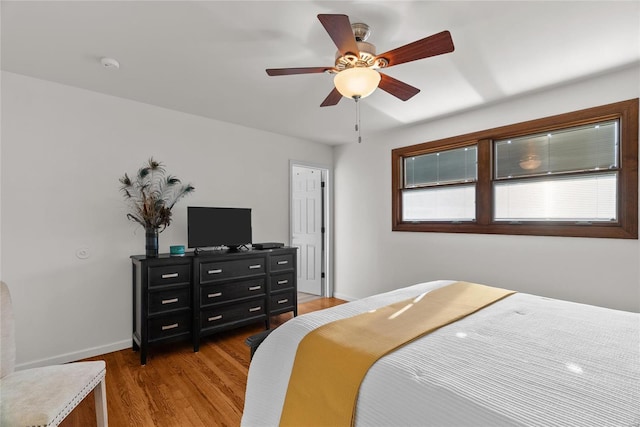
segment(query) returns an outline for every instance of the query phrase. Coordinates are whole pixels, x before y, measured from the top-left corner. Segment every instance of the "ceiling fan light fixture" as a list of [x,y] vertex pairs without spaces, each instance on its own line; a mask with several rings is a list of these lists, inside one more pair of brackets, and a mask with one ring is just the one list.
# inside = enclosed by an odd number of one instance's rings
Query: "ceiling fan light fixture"
[[421,91],[420,90],[386,74],[382,75],[375,70],[453,52],[454,47],[450,32],[446,30],[390,50],[377,56],[375,45],[366,41],[370,33],[368,25],[361,23],[351,24],[349,17],[343,14],[318,14],[317,17],[337,48],[336,58],[333,67],[302,67],[266,69],[268,76],[279,76],[299,74],[326,73],[335,74],[334,82],[335,86],[320,106],[324,107],[336,105],[344,97],[359,99],[368,96],[380,85],[383,90],[405,102]]
[[381,77],[379,73],[373,69],[365,67],[354,67],[339,72],[334,78],[334,84],[336,88],[344,97],[361,99],[366,97],[373,93],[380,83]]

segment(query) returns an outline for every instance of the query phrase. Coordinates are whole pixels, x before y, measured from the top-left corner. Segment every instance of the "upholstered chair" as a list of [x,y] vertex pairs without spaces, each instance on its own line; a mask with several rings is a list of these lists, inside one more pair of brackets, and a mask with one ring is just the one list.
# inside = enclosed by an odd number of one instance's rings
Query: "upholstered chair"
[[0,350],[0,427],[41,427],[56,426],[94,389],[97,424],[100,427],[108,426],[105,382],[106,366],[104,361],[79,362],[14,371],[15,359],[14,320],[9,290],[5,282],[0,282],[1,287],[0,298],[0,327],[1,331]]

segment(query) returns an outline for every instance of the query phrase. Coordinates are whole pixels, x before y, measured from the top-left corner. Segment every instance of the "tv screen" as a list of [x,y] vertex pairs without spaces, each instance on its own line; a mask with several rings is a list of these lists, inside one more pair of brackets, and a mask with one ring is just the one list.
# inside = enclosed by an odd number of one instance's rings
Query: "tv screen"
[[193,248],[201,248],[222,246],[226,246],[233,249],[252,242],[251,209],[244,208],[198,207],[188,207],[187,215],[188,229],[188,247]]

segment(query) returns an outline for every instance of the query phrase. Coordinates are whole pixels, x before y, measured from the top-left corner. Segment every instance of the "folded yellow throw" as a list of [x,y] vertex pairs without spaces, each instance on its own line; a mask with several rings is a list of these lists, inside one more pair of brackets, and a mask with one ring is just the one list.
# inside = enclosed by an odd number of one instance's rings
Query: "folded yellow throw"
[[430,291],[415,298],[395,303],[376,310],[326,324],[307,334],[301,341],[298,347],[288,387],[280,422],[280,426],[350,426],[354,423],[357,397],[360,385],[369,368],[380,358],[399,347],[435,330],[475,312],[513,293],[513,291],[465,282],[458,282]]

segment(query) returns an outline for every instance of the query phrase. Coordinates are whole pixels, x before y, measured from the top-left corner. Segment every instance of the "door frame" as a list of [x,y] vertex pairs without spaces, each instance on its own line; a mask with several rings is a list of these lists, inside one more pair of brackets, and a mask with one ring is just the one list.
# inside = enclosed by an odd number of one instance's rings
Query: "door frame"
[[321,280],[321,296],[326,297],[333,297],[333,291],[333,211],[332,207],[333,203],[333,172],[331,167],[327,165],[294,160],[289,160],[289,245],[292,245],[293,241],[293,168],[294,166],[321,170],[322,178],[325,183],[323,195],[323,215],[325,231],[323,239],[323,246],[324,250],[321,258],[322,270],[324,276]]

